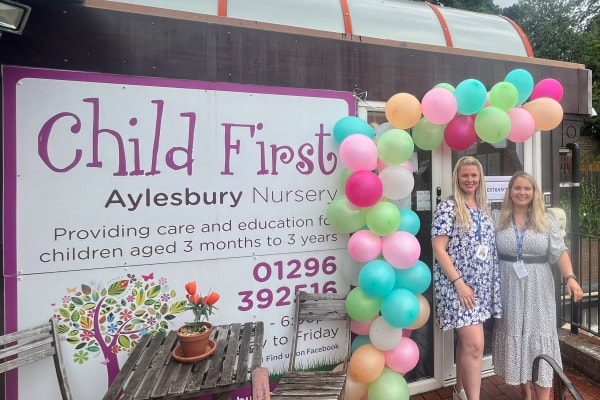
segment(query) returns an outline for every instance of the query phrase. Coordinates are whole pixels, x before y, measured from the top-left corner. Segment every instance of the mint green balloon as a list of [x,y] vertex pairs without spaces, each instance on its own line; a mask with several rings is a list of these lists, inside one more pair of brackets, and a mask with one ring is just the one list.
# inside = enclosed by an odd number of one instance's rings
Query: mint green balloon
[[452,85],[448,83],[439,83],[435,85],[434,88],[442,88],[448,90],[453,93],[455,92],[455,87]]
[[354,171],[351,170],[347,168],[344,168],[341,173],[340,178],[340,183],[342,188],[344,188],[347,180],[348,178]]
[[474,125],[477,136],[483,141],[489,143],[497,143],[506,139],[510,131],[511,125],[510,117],[506,111],[494,106],[489,106],[480,111],[475,118]]
[[369,230],[373,233],[380,236],[387,236],[395,232],[400,227],[400,212],[397,206],[388,201],[379,201],[377,204],[366,210],[366,223]]
[[376,380],[368,384],[368,396],[369,400],[409,400],[410,396],[407,382],[403,376],[386,367]]
[[338,195],[329,205],[327,211],[327,218],[330,225],[334,230],[340,233],[351,233],[362,229],[366,222],[365,209],[359,209],[353,206],[348,200],[345,195]]
[[415,145],[421,149],[426,150],[432,150],[440,146],[443,141],[445,124],[443,125],[437,125],[430,122],[423,116],[420,121],[412,128],[412,137]]
[[414,150],[414,143],[412,138],[409,133],[402,129],[398,129],[394,128],[386,131],[380,136],[376,143],[379,159],[390,165],[398,165],[408,160],[411,156]]
[[519,99],[519,94],[517,88],[512,83],[508,82],[498,82],[491,88],[489,96],[490,102],[491,105],[499,108],[505,111],[507,111],[516,106]]
[[374,318],[379,312],[382,299],[369,296],[358,286],[352,289],[346,296],[346,310],[351,319],[358,321],[368,321]]

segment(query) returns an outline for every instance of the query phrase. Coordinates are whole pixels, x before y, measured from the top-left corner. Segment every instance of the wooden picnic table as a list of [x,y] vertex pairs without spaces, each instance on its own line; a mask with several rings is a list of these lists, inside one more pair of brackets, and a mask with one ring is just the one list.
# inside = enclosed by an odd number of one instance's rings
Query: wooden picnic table
[[214,400],[228,400],[232,391],[250,384],[252,371],[261,365],[264,330],[263,322],[235,323],[215,326],[210,338],[216,342],[216,348],[213,354],[202,360],[191,363],[178,362],[171,354],[178,343],[175,331],[144,336],[130,355],[104,396],[102,400],[187,399],[211,395]]

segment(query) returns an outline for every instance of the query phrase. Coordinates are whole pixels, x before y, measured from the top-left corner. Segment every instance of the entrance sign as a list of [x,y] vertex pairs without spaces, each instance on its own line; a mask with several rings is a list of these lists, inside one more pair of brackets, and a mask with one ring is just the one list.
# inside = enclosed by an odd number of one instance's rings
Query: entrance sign
[[[258,320],[265,322],[264,364],[274,372],[285,370],[292,329],[290,316],[295,292],[347,292],[340,269],[346,257],[347,237],[331,230],[326,217],[327,207],[339,191],[342,168],[331,136],[335,121],[356,111],[352,93],[111,75],[11,67],[3,67],[4,174],[4,261],[6,330],[24,328],[56,315],[67,339],[68,372],[77,399],[104,391],[140,335],[156,329],[174,329],[191,316],[181,316],[169,306],[185,297],[184,282],[197,279],[200,294],[216,289],[222,297],[212,323]],[[309,365],[339,358],[334,341],[338,327],[307,324],[299,351]],[[47,398],[48,384],[26,385],[28,371],[21,371],[18,387],[8,388],[13,398]]]

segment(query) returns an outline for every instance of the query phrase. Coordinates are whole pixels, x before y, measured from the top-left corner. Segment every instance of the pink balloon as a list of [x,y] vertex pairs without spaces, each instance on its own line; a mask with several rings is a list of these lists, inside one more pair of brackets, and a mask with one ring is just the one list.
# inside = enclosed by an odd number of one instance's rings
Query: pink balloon
[[548,97],[560,102],[562,98],[564,93],[563,88],[561,84],[558,80],[551,78],[546,78],[538,82],[534,87],[531,95],[529,100],[532,100],[543,97]]
[[405,337],[400,340],[400,341],[396,347],[388,351],[384,352],[386,366],[397,373],[405,374],[413,369],[417,364],[419,360],[419,349],[416,343],[411,338]]
[[474,119],[468,115],[458,115],[447,124],[444,133],[444,140],[449,147],[454,150],[465,150],[473,144],[477,138],[474,126]]
[[376,168],[378,159],[377,148],[375,142],[368,136],[361,134],[353,134],[349,136],[340,144],[339,151],[340,160],[345,167],[353,171],[364,170],[372,170]]
[[361,230],[352,234],[348,241],[348,251],[350,255],[355,261],[362,262],[367,262],[373,260],[378,257],[381,252],[382,242],[381,237],[373,233],[369,230]]
[[456,114],[458,106],[456,98],[452,92],[442,88],[433,88],[425,94],[422,100],[421,105],[423,116],[429,121],[434,124],[439,125],[448,123]]
[[345,193],[348,200],[351,204],[357,207],[370,207],[376,204],[382,198],[383,192],[383,185],[379,177],[374,173],[370,171],[356,171],[347,178],[345,186]]
[[351,318],[350,325],[350,330],[354,333],[358,335],[369,335],[372,322],[378,317],[374,317],[373,319],[365,321],[359,321],[352,319]]
[[[410,161],[411,160],[408,160],[404,162],[400,164],[400,165],[408,170],[412,173],[414,172],[413,167]],[[445,88],[444,90],[446,90]]]
[[532,115],[525,109],[517,107],[509,110],[508,112],[511,122],[511,128],[507,138],[513,142],[519,143],[523,142],[532,137],[535,131],[535,121]]
[[408,268],[415,264],[420,257],[421,249],[419,242],[415,236],[408,232],[402,231],[398,231],[382,239],[382,252],[385,260],[395,268],[402,269]]

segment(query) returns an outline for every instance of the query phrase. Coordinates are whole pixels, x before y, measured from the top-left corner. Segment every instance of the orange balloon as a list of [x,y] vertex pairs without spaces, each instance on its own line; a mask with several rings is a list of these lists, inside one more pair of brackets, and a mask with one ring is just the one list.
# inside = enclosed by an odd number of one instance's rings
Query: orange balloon
[[411,128],[419,122],[421,118],[421,105],[418,99],[414,95],[407,93],[397,93],[388,99],[385,106],[385,114],[388,121],[396,128],[403,129],[407,129]]
[[385,366],[385,357],[384,353],[371,344],[366,344],[359,347],[352,355],[348,365],[348,374],[356,381],[364,383],[369,383],[375,381],[383,371]]
[[360,382],[354,380],[351,376],[347,375],[346,380],[345,387],[344,400],[362,400],[367,393],[368,389],[368,383]]
[[428,320],[430,316],[430,306],[428,301],[422,294],[417,295],[417,299],[419,303],[419,313],[416,321],[411,325],[406,328],[412,330],[418,329],[425,325]]
[[559,126],[563,117],[563,109],[559,102],[549,97],[542,97],[529,101],[521,106],[530,113],[534,117],[536,131],[537,130],[549,131]]

